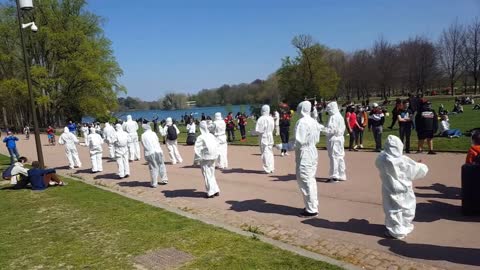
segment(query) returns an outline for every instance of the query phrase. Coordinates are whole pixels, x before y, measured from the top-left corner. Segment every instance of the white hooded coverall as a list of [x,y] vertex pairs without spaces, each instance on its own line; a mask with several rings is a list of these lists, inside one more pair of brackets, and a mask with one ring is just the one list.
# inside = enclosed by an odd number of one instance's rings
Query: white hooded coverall
[[115,151],[113,142],[113,138],[115,135],[115,130],[107,121],[103,130],[103,138],[108,145],[109,155],[110,158],[113,159],[115,158]]
[[270,109],[269,105],[262,105],[261,112],[262,116],[257,120],[255,129],[255,133],[259,135],[260,141],[260,148],[264,171],[268,173],[273,173],[274,169],[274,162],[273,147],[274,141],[273,136],[274,126],[274,119],[270,115]]
[[130,138],[128,146],[129,155],[131,155],[129,157],[131,161],[140,159],[140,146],[138,138],[138,126],[137,122],[132,120],[132,116],[131,115],[127,115],[127,121],[123,123],[123,128]]
[[103,147],[102,149],[103,140],[99,134],[97,133],[95,128],[91,128],[90,130],[90,134],[88,136],[88,146],[89,148],[92,165],[92,172],[94,173],[103,171],[102,160]]
[[225,135],[226,129],[226,124],[222,117],[221,113],[217,112],[216,114],[215,112],[215,119],[211,127],[213,133],[217,141],[218,145],[218,150],[219,154],[218,156],[217,165],[220,169],[224,169],[228,168],[228,147],[226,133]]
[[200,163],[201,168],[204,179],[207,192],[207,196],[212,196],[220,192],[215,176],[215,162],[219,156],[218,142],[217,138],[212,134],[209,131],[207,123],[204,121],[200,121],[200,129],[201,135],[197,139],[195,143],[194,149],[195,153],[194,163]]
[[89,128],[85,125],[80,128],[80,129],[82,133],[82,135],[84,139],[84,142],[87,146],[88,144],[88,142]]
[[414,226],[412,222],[415,216],[416,200],[412,185],[412,181],[421,178],[425,177],[428,172],[428,167],[424,164],[416,162],[410,158],[403,155],[403,144],[399,138],[393,135],[389,135],[384,146],[384,150],[379,155],[376,160],[376,167],[378,168],[382,182],[382,188],[383,206],[385,214],[385,225],[390,235],[396,238],[402,238],[414,230]]
[[[170,139],[166,138],[166,143],[169,154],[170,159],[172,162],[172,164],[180,163],[184,162],[179,152],[177,145],[178,145],[178,141],[177,139],[173,140],[168,140]],[[176,129],[177,136],[180,132],[176,125],[174,124],[173,123],[172,118],[168,117],[166,120],[166,124],[165,127],[160,129],[160,132],[162,136],[166,137],[168,133],[168,127],[172,126]]]
[[168,179],[166,169],[164,162],[163,152],[160,145],[158,136],[151,130],[151,126],[149,124],[145,124],[142,126],[145,131],[141,136],[141,141],[144,147],[144,155],[149,167],[151,178],[151,187],[157,187],[158,183],[158,178],[160,175],[161,184],[168,184]]
[[65,127],[63,132],[58,141],[60,145],[64,145],[65,147],[65,151],[69,164],[70,169],[73,169],[75,167],[81,167],[81,163],[79,158],[78,153],[76,146],[79,142],[78,138],[72,133],[71,134],[68,128],[69,127]]
[[319,123],[310,116],[311,104],[309,101],[304,101],[299,104],[297,110],[301,115],[295,126],[295,146],[296,168],[296,178],[305,203],[305,210],[310,213],[318,213],[318,202],[317,189],[316,174],[318,159],[318,154],[316,146],[320,138],[320,133],[323,128]]
[[128,158],[129,154],[128,148],[128,144],[131,138],[123,129],[122,125],[116,124],[115,128],[116,130],[115,136],[113,137],[113,141],[115,148],[115,155],[118,167],[118,174],[120,178],[122,178],[130,174],[129,162]]
[[275,127],[275,136],[279,136],[280,134],[280,128],[279,124],[280,119],[280,115],[278,111],[276,111],[275,110],[274,115],[273,119],[274,117]]
[[338,106],[336,102],[331,102],[326,106],[326,110],[329,116],[328,124],[324,129],[327,139],[327,149],[330,160],[330,174],[329,178],[339,180],[346,180],[346,171],[344,159],[344,134],[346,126],[343,118],[339,111]]

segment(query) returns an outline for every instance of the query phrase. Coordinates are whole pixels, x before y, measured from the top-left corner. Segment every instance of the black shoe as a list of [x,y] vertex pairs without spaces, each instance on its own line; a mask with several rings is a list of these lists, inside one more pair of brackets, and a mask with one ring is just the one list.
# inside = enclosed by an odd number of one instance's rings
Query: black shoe
[[130,176],[128,174],[124,176],[124,178],[128,178]]
[[206,198],[214,198],[215,196],[215,194],[208,196],[210,195],[206,194]]
[[213,196],[218,197],[219,196],[219,192],[218,192],[213,195]]
[[338,183],[339,182],[338,179],[334,178],[329,178],[331,179],[328,179],[327,183]]
[[431,155],[436,155],[437,153],[433,151],[430,151],[426,154]]
[[316,213],[311,213],[305,210],[303,210],[300,214],[301,217],[314,217],[318,215],[317,211]]
[[410,150],[406,150],[405,152],[406,154],[410,154]]

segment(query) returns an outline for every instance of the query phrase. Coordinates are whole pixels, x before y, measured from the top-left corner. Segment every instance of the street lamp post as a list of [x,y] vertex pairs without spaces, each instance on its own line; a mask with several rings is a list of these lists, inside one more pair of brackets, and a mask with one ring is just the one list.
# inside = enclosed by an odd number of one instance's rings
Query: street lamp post
[[[42,146],[41,145],[40,132],[37,117],[36,107],[34,99],[30,74],[29,66],[26,49],[23,33],[23,26],[22,28],[20,9],[33,9],[32,1],[26,0],[16,0],[17,13],[19,28],[22,47],[26,77],[29,95],[32,114],[34,126],[34,133],[37,153],[37,157],[40,164],[41,168],[45,167],[43,156]],[[22,1],[22,5],[20,5],[20,1]]]

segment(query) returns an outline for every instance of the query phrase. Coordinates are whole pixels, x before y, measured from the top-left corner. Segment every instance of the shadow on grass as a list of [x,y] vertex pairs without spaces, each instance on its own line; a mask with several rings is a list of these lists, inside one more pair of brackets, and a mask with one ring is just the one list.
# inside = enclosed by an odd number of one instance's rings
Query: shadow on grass
[[204,198],[206,194],[205,192],[199,192],[195,190],[197,189],[181,189],[179,190],[166,190],[162,191],[165,197],[170,198],[184,197],[197,198]]
[[237,212],[241,212],[252,211],[262,213],[268,213],[284,215],[291,216],[297,216],[301,213],[302,209],[288,206],[269,203],[264,200],[260,199],[252,199],[254,200],[236,201],[227,201],[225,202],[231,205],[230,209]]
[[454,205],[438,201],[428,200],[428,203],[421,203],[417,204],[415,217],[414,221],[419,222],[432,222],[443,219],[448,220],[463,222],[480,222],[480,217],[463,216],[461,212],[461,205]]
[[414,258],[428,260],[448,261],[453,263],[476,266],[480,266],[480,249],[457,247],[440,246],[425,244],[418,244],[408,243],[401,241],[389,239],[383,239],[378,241],[380,245],[388,247],[391,252],[410,258]]
[[362,219],[351,219],[346,222],[332,222],[324,219],[320,219],[311,219],[303,220],[302,223],[310,225],[316,227],[335,230],[354,233],[379,237],[383,237],[386,229],[384,225],[378,224],[371,224],[368,220]]
[[452,199],[461,199],[461,188],[457,187],[449,187],[443,184],[436,183],[429,186],[416,187],[416,189],[421,190],[432,190],[437,192],[441,194],[435,194],[417,193],[416,191],[415,195],[418,197],[427,198]]

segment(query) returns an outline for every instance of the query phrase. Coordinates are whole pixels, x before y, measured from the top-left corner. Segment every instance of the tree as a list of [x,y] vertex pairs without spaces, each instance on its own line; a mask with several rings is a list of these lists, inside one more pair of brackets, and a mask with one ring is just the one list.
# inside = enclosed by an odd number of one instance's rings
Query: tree
[[378,86],[382,93],[382,97],[387,98],[387,89],[390,93],[394,83],[394,76],[396,68],[396,56],[397,51],[382,35],[374,44],[372,52],[374,60],[374,65],[376,68],[376,79]]
[[[83,0],[43,0],[36,2],[35,10],[23,13],[23,21],[35,21],[39,28],[38,33],[32,34],[26,31],[27,56],[30,64],[35,100],[39,106],[40,124],[44,126],[54,123],[60,124],[67,119],[78,121],[85,115],[100,117],[107,115],[117,107],[117,92],[125,92],[125,88],[117,82],[117,78],[123,74],[115,59],[111,47],[111,43],[105,36],[101,26],[102,18],[84,9],[87,3]],[[25,75],[21,65],[22,57],[20,53],[19,36],[13,3],[0,5],[0,61],[0,81],[15,80],[23,81]],[[22,109],[21,103],[13,104],[9,102],[9,107],[16,107],[21,108],[21,115],[27,115],[26,122],[30,122],[28,108]],[[17,100],[14,95],[6,93],[6,100]],[[3,87],[0,91],[9,91]]]
[[474,94],[477,94],[479,76],[480,74],[480,21],[477,16],[472,23],[467,27],[464,42],[465,59],[466,63],[467,71],[472,77],[474,82]]
[[458,23],[458,20],[455,20],[449,27],[447,30],[443,30],[438,44],[438,55],[440,66],[443,71],[448,77],[450,85],[450,90],[452,95],[455,95],[455,84],[460,76],[462,72],[461,68],[463,63],[461,58],[462,42],[464,35],[464,30],[463,26]]

